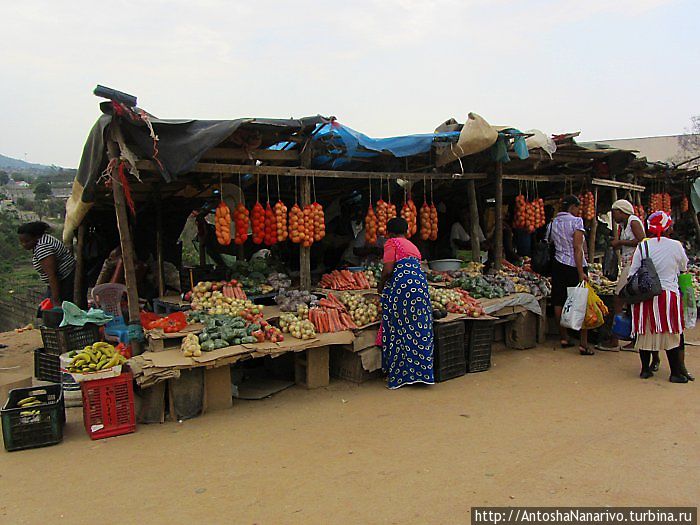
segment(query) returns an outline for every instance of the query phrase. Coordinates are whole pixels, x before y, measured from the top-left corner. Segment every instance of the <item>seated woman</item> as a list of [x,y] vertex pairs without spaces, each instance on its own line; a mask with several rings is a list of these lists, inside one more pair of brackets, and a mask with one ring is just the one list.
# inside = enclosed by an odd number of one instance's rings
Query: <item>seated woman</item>
[[402,218],[393,218],[387,224],[388,238],[384,247],[384,265],[378,288],[381,297],[382,311],[381,335],[382,351],[382,369],[388,376],[388,388],[395,389],[408,384],[419,383],[434,384],[433,361],[433,321],[427,279],[420,265],[421,255],[416,246],[406,238],[409,224]]

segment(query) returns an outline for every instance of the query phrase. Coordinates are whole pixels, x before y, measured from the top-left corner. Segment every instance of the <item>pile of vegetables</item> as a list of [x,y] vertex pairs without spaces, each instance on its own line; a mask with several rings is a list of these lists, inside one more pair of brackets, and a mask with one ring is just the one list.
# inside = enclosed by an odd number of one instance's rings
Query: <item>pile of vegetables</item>
[[319,300],[318,305],[310,309],[308,314],[309,318],[319,333],[330,333],[358,328],[350,316],[344,304],[339,301],[331,292],[326,298]]
[[614,295],[617,282],[608,280],[604,275],[602,269],[602,265],[599,263],[590,263],[588,268],[589,282],[598,295]]
[[280,308],[281,312],[299,312],[300,307],[315,306],[318,302],[318,297],[305,290],[281,290],[274,298],[275,302]]
[[348,270],[335,270],[329,273],[324,274],[319,282],[319,286],[326,289],[339,290],[355,290],[370,289],[371,287],[367,278],[363,272],[352,272]]
[[275,342],[280,342],[284,340],[282,332],[264,319],[260,308],[250,308],[239,311],[238,315],[212,315],[194,312],[190,314],[192,321],[204,323],[205,327],[198,337],[201,351],[206,352],[229,346],[258,343],[266,341]]
[[306,340],[313,339],[317,333],[314,325],[308,318],[308,308],[306,314],[300,313],[296,314],[292,313],[285,313],[280,316],[279,324],[283,333],[288,333],[298,339]]
[[338,299],[346,308],[351,318],[356,325],[360,327],[373,323],[379,320],[380,307],[379,298],[345,292],[338,295]]
[[231,304],[233,300],[246,300],[247,298],[240,283],[236,279],[229,281],[223,281],[213,282],[209,281],[203,282],[198,282],[193,289],[185,295],[185,300],[191,301],[193,309],[205,309],[215,307],[220,304]]
[[580,195],[581,207],[581,215],[583,219],[588,220],[592,220],[596,217],[595,205],[596,205],[593,193],[589,191]]
[[199,341],[198,335],[190,333],[186,335],[182,342],[181,347],[184,357],[198,357],[202,355],[201,347]]
[[471,296],[477,299],[484,298],[488,299],[499,298],[507,295],[506,290],[502,287],[490,282],[483,276],[465,276],[453,279],[448,286],[451,288],[460,288],[469,292]]
[[215,231],[218,243],[226,246],[230,245],[231,239],[230,230],[231,220],[230,211],[227,205],[222,200],[217,207],[215,211]]
[[249,212],[242,203],[239,203],[234,210],[234,220],[235,232],[234,243],[237,245],[241,245],[245,243],[248,238],[249,222]]
[[671,197],[669,193],[653,193],[650,198],[650,209],[651,213],[658,211],[663,211],[669,214],[671,213]]
[[363,272],[366,279],[370,287],[370,289],[376,288],[378,284],[378,281],[373,270],[367,269],[366,268]]
[[[262,306],[254,305],[250,300],[243,298],[237,298],[225,296],[223,292],[218,289],[214,290],[210,289],[201,293],[201,295],[193,296],[191,307],[193,311],[204,311],[212,315],[237,315],[244,310],[249,309],[262,311]],[[204,290],[208,284],[217,284],[215,283],[204,283]]]
[[280,290],[289,288],[291,286],[292,282],[288,275],[283,273],[277,272],[273,272],[268,276],[266,281],[269,286],[274,290]]
[[485,314],[479,302],[466,291],[456,288],[451,289],[445,288],[438,288],[430,286],[429,291],[432,306],[433,310],[446,310],[447,312],[464,314],[471,317],[477,318]]

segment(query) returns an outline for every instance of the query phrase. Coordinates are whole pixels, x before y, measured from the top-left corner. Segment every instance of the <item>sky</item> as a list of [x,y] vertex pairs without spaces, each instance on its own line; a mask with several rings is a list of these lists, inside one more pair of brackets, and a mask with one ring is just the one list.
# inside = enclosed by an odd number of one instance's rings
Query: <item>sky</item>
[[693,0],[456,0],[245,1],[195,0],[153,1],[4,1],[0,2],[0,106],[2,110],[0,153],[33,162],[77,168],[87,134],[99,115],[98,100],[91,92],[98,83],[138,96],[139,106],[160,118],[232,119],[242,117],[286,118],[313,115],[336,116],[340,122],[374,137],[430,132],[451,116],[462,123],[469,112],[476,112],[492,124],[555,133],[582,131],[582,141],[681,133],[690,126],[690,116],[700,114],[700,33],[695,25],[700,18],[700,2]]

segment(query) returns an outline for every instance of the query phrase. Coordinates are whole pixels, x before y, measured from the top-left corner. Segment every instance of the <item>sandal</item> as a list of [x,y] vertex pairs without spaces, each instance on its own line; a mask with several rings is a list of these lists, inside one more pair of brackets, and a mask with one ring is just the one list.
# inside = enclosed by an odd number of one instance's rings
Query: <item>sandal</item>
[[569,348],[574,346],[574,344],[569,341],[565,340],[560,340],[561,349],[562,348]]
[[607,346],[599,344],[595,347],[597,350],[609,352],[618,352],[620,351],[620,347],[619,345],[613,346]]
[[580,355],[595,355],[595,352],[592,350],[591,349],[580,346],[579,345],[579,349]]

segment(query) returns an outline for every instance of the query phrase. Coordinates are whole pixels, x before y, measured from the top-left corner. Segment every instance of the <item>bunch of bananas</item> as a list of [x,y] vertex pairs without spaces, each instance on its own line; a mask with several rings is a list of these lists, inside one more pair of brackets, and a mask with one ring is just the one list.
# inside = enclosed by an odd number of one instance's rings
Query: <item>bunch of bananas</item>
[[[42,404],[40,400],[33,396],[31,396],[23,399],[18,402],[17,405],[18,408],[26,409],[32,407],[37,406]],[[40,410],[23,410],[20,412],[20,416],[34,416],[40,414]]]
[[97,342],[92,345],[87,346],[82,350],[73,352],[71,363],[67,367],[69,372],[74,373],[87,373],[107,369],[126,363],[126,358],[119,354],[112,345],[104,342]]

